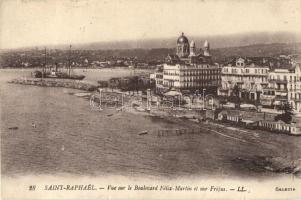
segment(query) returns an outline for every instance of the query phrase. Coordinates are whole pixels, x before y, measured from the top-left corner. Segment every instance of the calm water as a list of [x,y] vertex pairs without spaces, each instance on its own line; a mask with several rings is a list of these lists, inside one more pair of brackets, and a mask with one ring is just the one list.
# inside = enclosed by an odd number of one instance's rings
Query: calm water
[[[88,100],[67,94],[71,92],[76,92],[76,90],[61,88],[47,88],[9,84],[5,82],[16,77],[21,77],[29,75],[31,71],[1,70],[1,102],[2,162],[2,174],[47,173],[103,174],[112,173],[117,174],[132,173],[137,174],[146,172],[153,173],[164,173],[165,169],[164,162],[160,164],[153,161],[162,158],[160,150],[156,148],[158,141],[157,137],[139,136],[138,133],[145,130],[155,133],[157,129],[175,127],[174,123],[156,121],[155,124],[151,118],[127,113],[116,113],[112,111],[97,112],[90,109]],[[106,80],[113,76],[131,75],[131,70],[119,70],[107,70],[91,70],[85,73],[87,77],[86,81],[94,82],[98,80]],[[18,127],[18,130],[10,130],[9,127]],[[107,115],[113,113],[112,117]],[[34,128],[31,123],[36,124]]]
[[[137,115],[123,112],[107,111],[100,112],[92,111],[87,100],[67,94],[76,90],[60,88],[47,88],[9,84],[5,82],[15,77],[27,76],[30,71],[8,70],[0,70],[1,122],[1,147],[2,175],[47,174],[57,174],[104,175],[109,174],[131,176],[157,176],[170,177],[203,175],[225,177],[238,175],[247,177],[260,175],[264,172],[254,171],[231,161],[235,158],[244,156],[249,158],[255,155],[274,156],[287,153],[288,149],[301,144],[293,138],[281,135],[276,137],[272,140],[266,136],[266,141],[278,143],[274,145],[260,146],[260,144],[245,145],[237,141],[205,132],[198,135],[186,135],[170,137],[157,137],[157,129],[192,127],[197,126],[190,122],[178,120],[164,120],[142,115]],[[112,76],[120,76],[132,74],[129,70],[93,70],[86,72],[87,81],[96,81],[102,79],[107,79]],[[149,134],[141,136],[137,133],[148,129]],[[10,127],[18,127],[18,130],[11,130]],[[264,175],[271,175],[266,171]]]

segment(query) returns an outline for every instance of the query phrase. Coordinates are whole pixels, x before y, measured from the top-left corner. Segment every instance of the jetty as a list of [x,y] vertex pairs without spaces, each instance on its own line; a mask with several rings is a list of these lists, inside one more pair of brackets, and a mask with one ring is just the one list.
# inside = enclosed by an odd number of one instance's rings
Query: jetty
[[87,91],[95,91],[98,87],[99,86],[89,83],[88,83],[81,81],[69,79],[61,79],[49,78],[45,79],[39,78],[17,78],[19,79],[14,79],[10,81],[8,81],[8,83],[17,84],[28,85],[32,85],[44,87],[60,87],[76,89]]

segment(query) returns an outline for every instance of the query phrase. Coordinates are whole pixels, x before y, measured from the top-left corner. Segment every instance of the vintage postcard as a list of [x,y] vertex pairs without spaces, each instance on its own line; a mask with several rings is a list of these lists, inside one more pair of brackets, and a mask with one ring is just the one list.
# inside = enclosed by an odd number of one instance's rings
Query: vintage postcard
[[301,199],[301,0],[295,0],[209,0],[1,0],[0,5],[0,117],[1,149],[1,200],[122,199],[224,199],[256,200],[261,199]]

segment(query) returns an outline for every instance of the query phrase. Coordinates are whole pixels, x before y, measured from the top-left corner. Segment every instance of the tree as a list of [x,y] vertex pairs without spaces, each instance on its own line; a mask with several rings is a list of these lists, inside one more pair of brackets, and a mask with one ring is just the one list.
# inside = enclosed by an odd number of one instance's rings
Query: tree
[[135,76],[130,78],[129,86],[129,90],[131,91],[135,91],[135,89],[137,93],[139,89],[139,77],[137,76]]
[[236,83],[233,88],[232,93],[235,97],[235,102],[236,108],[240,108],[240,102],[241,104],[240,99],[240,95],[239,97],[240,89],[239,87]]
[[293,114],[293,110],[292,106],[289,102],[285,102],[278,106],[278,110],[281,110],[283,113],[276,116],[275,117],[275,121],[281,120],[286,123],[291,123]]

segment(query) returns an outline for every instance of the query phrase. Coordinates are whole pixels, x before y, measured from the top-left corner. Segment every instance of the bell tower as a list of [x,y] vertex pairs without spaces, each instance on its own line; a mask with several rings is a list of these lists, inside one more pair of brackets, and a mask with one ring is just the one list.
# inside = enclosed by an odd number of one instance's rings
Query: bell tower
[[188,56],[195,56],[196,52],[196,49],[195,42],[192,40],[190,44],[190,55]]
[[208,41],[206,40],[204,43],[204,56],[211,56],[210,53],[210,45]]

